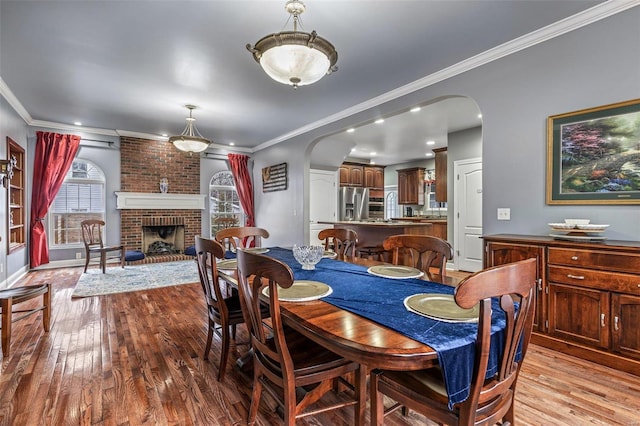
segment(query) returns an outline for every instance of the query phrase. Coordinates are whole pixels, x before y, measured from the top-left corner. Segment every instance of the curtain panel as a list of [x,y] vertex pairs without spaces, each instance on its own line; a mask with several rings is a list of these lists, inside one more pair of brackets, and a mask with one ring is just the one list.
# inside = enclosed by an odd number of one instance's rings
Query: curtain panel
[[81,138],[77,136],[38,131],[37,135],[35,154],[31,206],[30,229],[31,240],[30,249],[30,264],[33,269],[42,264],[49,263],[49,252],[45,227],[43,222],[50,206],[63,183],[66,175],[78,151]]
[[[252,178],[248,168],[248,163],[249,157],[245,155],[229,153],[228,155],[228,159],[230,167],[234,180],[239,199],[246,216],[246,226],[255,226],[254,213],[254,204]],[[252,245],[254,244],[252,240]]]

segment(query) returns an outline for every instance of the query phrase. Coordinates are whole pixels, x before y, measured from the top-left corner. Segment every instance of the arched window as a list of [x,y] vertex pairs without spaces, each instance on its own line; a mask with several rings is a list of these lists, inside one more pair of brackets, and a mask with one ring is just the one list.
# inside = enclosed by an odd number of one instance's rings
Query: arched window
[[388,220],[393,218],[397,218],[401,217],[400,209],[398,202],[398,195],[397,190],[385,190],[385,219]]
[[245,215],[240,203],[231,171],[221,171],[214,174],[210,182],[209,192],[210,198],[211,235],[213,236],[219,230],[227,227],[236,226],[244,226],[245,222]]
[[75,159],[65,178],[64,182],[53,202],[48,215],[48,237],[50,246],[77,246],[82,244],[82,235],[80,223],[87,219],[96,219],[105,220],[105,176],[102,170],[87,160]]

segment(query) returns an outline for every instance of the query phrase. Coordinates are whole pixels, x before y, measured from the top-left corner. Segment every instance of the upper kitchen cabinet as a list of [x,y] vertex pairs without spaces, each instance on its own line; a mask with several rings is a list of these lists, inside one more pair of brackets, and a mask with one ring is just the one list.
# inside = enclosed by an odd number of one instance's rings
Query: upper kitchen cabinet
[[384,167],[380,166],[364,166],[364,186],[368,188],[379,189],[384,189]]
[[435,157],[435,202],[447,202],[447,147],[444,148],[434,149]]
[[343,163],[339,169],[339,186],[347,186],[362,187],[364,183],[364,166],[360,164],[352,163]]
[[398,204],[420,205],[424,205],[424,175],[425,173],[424,168],[410,168],[397,170],[398,176]]

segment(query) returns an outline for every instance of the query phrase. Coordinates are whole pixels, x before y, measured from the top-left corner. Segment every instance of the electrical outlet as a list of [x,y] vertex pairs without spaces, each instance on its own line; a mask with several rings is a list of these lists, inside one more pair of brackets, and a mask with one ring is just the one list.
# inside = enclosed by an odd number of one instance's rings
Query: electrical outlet
[[497,211],[497,220],[510,220],[510,208],[498,208]]
[[76,252],[76,259],[81,259],[82,257],[82,253],[80,252]]

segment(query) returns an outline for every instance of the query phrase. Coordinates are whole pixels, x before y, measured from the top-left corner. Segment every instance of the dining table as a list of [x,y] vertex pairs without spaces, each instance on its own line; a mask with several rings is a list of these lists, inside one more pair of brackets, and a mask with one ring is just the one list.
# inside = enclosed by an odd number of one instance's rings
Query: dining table
[[[260,248],[262,254],[284,262],[292,269],[295,282],[317,282],[327,284],[331,293],[315,300],[295,301],[281,301],[281,314],[286,324],[317,343],[347,359],[357,362],[371,369],[399,370],[403,371],[424,369],[438,366],[442,369],[451,407],[468,397],[473,369],[477,323],[465,315],[462,322],[450,317],[442,319],[414,311],[407,304],[407,300],[424,295],[450,297],[456,291],[454,286],[428,281],[422,277],[404,278],[373,273],[373,268],[385,264],[379,261],[354,257],[334,258],[322,258],[312,270],[305,270],[295,259],[291,249],[280,247]],[[505,317],[497,301],[493,301],[492,341],[500,343],[505,325]],[[218,269],[220,279],[237,287],[237,270],[224,265]],[[499,357],[497,349],[491,353],[489,373],[495,375]],[[226,259],[226,265],[233,265],[233,260]]]

